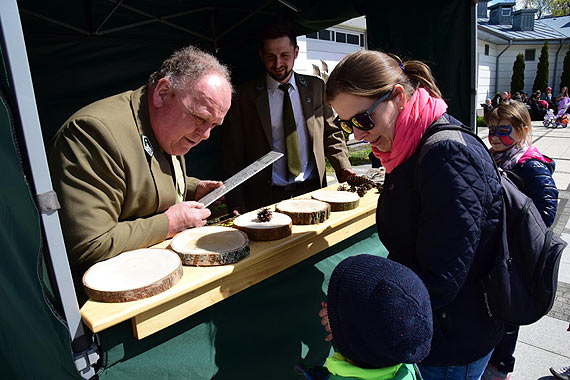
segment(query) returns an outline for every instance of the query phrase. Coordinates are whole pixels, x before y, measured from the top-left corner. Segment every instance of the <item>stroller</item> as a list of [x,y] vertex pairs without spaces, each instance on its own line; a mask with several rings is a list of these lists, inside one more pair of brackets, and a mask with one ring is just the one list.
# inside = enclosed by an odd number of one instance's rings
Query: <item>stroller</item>
[[569,120],[568,109],[570,106],[570,97],[566,97],[561,100],[559,104],[559,108],[557,114],[555,115],[552,109],[549,109],[544,117],[543,125],[548,128],[557,128],[559,127],[566,128],[568,124]]

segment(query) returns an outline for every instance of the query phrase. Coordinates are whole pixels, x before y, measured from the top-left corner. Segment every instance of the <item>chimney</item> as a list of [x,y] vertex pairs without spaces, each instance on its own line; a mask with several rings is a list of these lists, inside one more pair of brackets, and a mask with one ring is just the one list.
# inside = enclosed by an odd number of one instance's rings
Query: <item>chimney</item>
[[536,9],[520,9],[520,10],[513,12],[513,31],[534,31],[534,24]]
[[477,10],[477,18],[488,18],[488,0],[480,0],[478,1]]
[[494,25],[512,25],[513,15],[513,8],[516,4],[516,2],[504,2],[502,3],[498,3],[493,5],[488,8],[490,12],[489,20],[489,24]]

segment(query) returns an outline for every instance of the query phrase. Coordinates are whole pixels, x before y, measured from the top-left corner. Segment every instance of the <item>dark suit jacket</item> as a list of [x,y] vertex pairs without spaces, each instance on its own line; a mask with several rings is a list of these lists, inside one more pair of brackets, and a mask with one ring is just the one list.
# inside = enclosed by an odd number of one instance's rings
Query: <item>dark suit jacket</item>
[[[246,166],[272,150],[272,131],[266,80],[266,73],[255,79],[239,86],[237,93],[223,127],[223,159],[226,179]],[[311,143],[319,179],[321,186],[326,186],[325,165],[325,155],[338,175],[345,168],[350,168],[347,149],[342,131],[332,123],[334,116],[332,109],[325,99],[325,83],[320,78],[294,73],[298,88],[308,133]],[[236,206],[245,206],[248,211],[272,204],[270,195],[272,168],[271,165],[228,194],[228,204]]]

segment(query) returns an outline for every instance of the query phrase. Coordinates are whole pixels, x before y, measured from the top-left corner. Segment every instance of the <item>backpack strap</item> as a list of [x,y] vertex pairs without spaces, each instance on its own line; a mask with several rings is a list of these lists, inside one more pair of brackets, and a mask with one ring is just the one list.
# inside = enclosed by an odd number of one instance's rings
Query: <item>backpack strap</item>
[[[489,150],[485,144],[478,135],[469,130],[467,127],[462,124],[460,125],[455,125],[450,123],[445,114],[444,114],[433,123],[426,131],[422,137],[419,144],[419,148],[418,162],[425,154],[424,146],[427,140],[433,135],[441,131],[446,131],[452,130],[459,131],[471,136],[480,143],[488,154],[492,161],[496,172],[500,179],[502,169],[499,169]],[[519,176],[515,174],[515,176],[522,180]]]
[[517,174],[512,170],[504,170],[505,173],[508,178],[523,192],[526,182],[521,176]]

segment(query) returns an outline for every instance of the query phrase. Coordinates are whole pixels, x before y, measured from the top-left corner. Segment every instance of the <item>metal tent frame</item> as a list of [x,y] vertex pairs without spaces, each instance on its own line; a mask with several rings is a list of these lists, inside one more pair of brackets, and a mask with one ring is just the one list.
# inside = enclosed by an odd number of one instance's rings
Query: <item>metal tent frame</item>
[[86,331],[82,322],[57,211],[57,198],[53,189],[49,172],[32,82],[19,14],[16,0],[7,0],[0,2],[0,26],[3,38],[2,42],[9,68],[8,73],[9,79],[13,87],[16,107],[14,113],[18,115],[21,125],[32,176],[29,180],[34,193],[34,198],[41,215],[41,221],[55,280],[54,291],[61,302],[63,313],[71,339],[75,365],[82,378],[89,379],[95,375],[94,365],[100,357],[91,333]]

